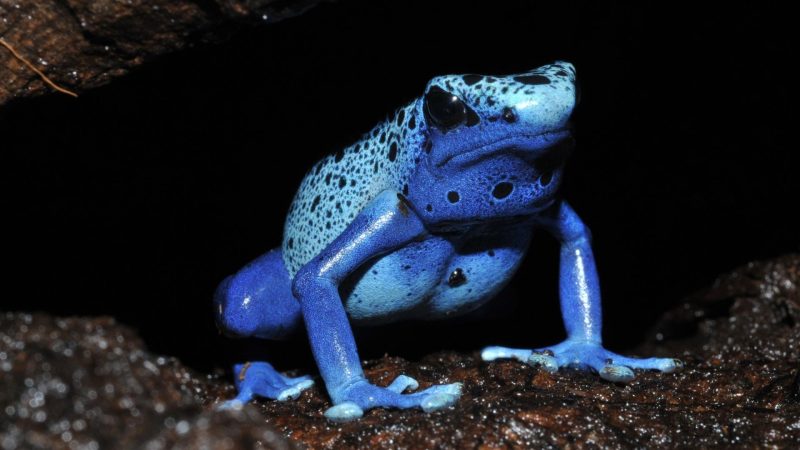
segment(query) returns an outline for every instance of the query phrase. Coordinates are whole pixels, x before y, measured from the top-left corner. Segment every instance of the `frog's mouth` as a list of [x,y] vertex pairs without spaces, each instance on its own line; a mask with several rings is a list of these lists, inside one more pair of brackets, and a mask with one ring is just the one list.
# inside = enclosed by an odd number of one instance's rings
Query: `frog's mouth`
[[571,149],[573,141],[570,126],[558,129],[534,134],[517,134],[499,139],[465,152],[453,152],[444,156],[440,161],[435,161],[434,166],[438,169],[449,163],[462,164],[474,163],[486,158],[499,154],[510,153],[522,153],[527,158],[538,159],[549,155],[553,149],[562,149],[567,150]]

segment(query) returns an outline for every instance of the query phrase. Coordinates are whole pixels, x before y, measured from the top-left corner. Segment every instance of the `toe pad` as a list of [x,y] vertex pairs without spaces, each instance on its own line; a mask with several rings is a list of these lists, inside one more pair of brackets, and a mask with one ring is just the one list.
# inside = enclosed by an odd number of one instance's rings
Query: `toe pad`
[[324,414],[327,419],[334,422],[346,422],[358,419],[363,416],[363,410],[355,402],[344,402],[329,408]]

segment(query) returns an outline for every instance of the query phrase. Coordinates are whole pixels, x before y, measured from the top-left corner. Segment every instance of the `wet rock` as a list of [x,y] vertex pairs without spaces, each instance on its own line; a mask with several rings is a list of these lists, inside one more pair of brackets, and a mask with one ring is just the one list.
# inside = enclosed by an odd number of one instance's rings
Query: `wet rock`
[[664,317],[653,330],[651,339],[632,353],[682,357],[687,368],[678,374],[641,373],[628,385],[609,383],[592,374],[567,370],[553,374],[512,361],[483,363],[476,354],[438,353],[416,362],[387,357],[365,363],[366,374],[375,384],[386,385],[402,372],[418,379],[422,389],[434,383],[464,382],[464,396],[454,407],[428,414],[415,410],[371,410],[359,421],[342,424],[329,423],[322,414],[330,404],[320,383],[303,393],[298,400],[286,402],[258,401],[239,412],[216,413],[212,406],[234,395],[228,377],[200,376],[173,360],[149,355],[133,332],[106,319],[56,319],[41,315],[6,314],[0,324],[0,448],[66,446],[66,441],[98,446],[160,448],[250,448],[257,443],[278,448],[288,445],[274,431],[313,448],[649,448],[653,447],[686,448],[795,448],[800,440],[800,278],[800,256],[792,255],[762,263],[753,263],[719,279],[711,288],[692,296]]
[[[79,0],[0,0],[0,35],[4,42],[60,86],[78,92],[102,85],[156,56],[174,51],[196,42],[218,39],[230,33],[233,29],[251,24],[277,21],[300,14],[318,2],[314,0],[133,0],[126,1],[104,0],[83,1]],[[0,106],[12,99],[37,95],[51,90],[36,73],[7,48],[0,46]]]
[[290,448],[287,440],[250,411],[217,413],[203,406],[204,394],[216,378],[196,375],[176,360],[149,354],[135,332],[107,318],[54,318],[49,316],[7,313],[0,316],[0,449],[111,448],[139,448],[143,443],[147,449],[176,448],[201,448],[201,442],[211,448]]
[[791,255],[760,263],[751,263],[717,279],[711,288],[691,296],[678,307],[664,315],[655,328],[650,343],[643,349],[671,352],[690,350],[694,354],[705,359],[732,361],[774,362],[797,361],[800,357],[800,270],[800,255]]

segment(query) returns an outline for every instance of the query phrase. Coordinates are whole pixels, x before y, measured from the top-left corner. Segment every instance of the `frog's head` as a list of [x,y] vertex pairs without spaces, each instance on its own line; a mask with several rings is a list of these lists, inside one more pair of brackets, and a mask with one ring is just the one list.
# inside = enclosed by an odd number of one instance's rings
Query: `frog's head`
[[425,188],[431,203],[424,207],[433,220],[454,220],[495,216],[524,215],[543,209],[551,203],[560,182],[563,163],[572,142],[568,121],[577,100],[577,91],[574,66],[566,62],[556,62],[525,73],[504,76],[454,75],[436,77],[429,82],[417,107],[425,119],[425,150],[427,155],[423,179],[417,178]]

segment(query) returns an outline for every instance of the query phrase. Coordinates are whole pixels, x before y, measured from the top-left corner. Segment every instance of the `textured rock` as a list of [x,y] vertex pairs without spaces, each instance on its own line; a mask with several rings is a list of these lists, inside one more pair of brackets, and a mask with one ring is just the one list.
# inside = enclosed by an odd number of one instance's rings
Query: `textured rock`
[[331,424],[321,414],[330,404],[319,383],[291,402],[259,401],[237,413],[216,413],[211,407],[234,393],[226,377],[196,375],[173,359],[155,357],[147,353],[134,333],[108,319],[55,319],[42,315],[6,314],[0,321],[0,448],[52,448],[78,442],[88,449],[97,446],[161,448],[249,448],[257,443],[278,448],[289,444],[273,432],[277,430],[313,448],[514,448],[697,447],[796,448],[800,438],[800,256],[792,255],[763,263],[753,263],[719,279],[711,288],[692,296],[660,320],[650,340],[633,353],[680,356],[688,365],[680,374],[640,373],[634,382],[624,385],[609,383],[592,374],[568,370],[553,374],[512,361],[482,363],[476,354],[439,353],[414,363],[388,356],[365,364],[369,379],[384,386],[401,372],[416,377],[423,387],[433,383],[460,381],[465,384],[465,394],[456,406],[439,412],[371,410],[359,422]]
[[143,344],[135,333],[107,318],[90,319],[80,318],[59,319],[47,316],[9,313],[0,316],[0,449],[109,448],[134,448],[145,443],[147,449],[174,448],[201,448],[195,444],[201,441],[217,448],[289,448],[289,442],[261,420],[253,411],[214,413],[203,407],[201,397],[214,381],[191,372],[174,359],[155,356],[145,351]]
[[[219,38],[236,27],[258,22],[272,22],[300,14],[320,0],[130,0],[126,1],[106,0],[0,0],[0,36],[22,56],[60,86],[79,92],[101,85],[156,56],[176,50],[198,41]],[[50,90],[38,75],[12,54],[7,48],[0,46],[0,106],[12,99],[40,94]]]

